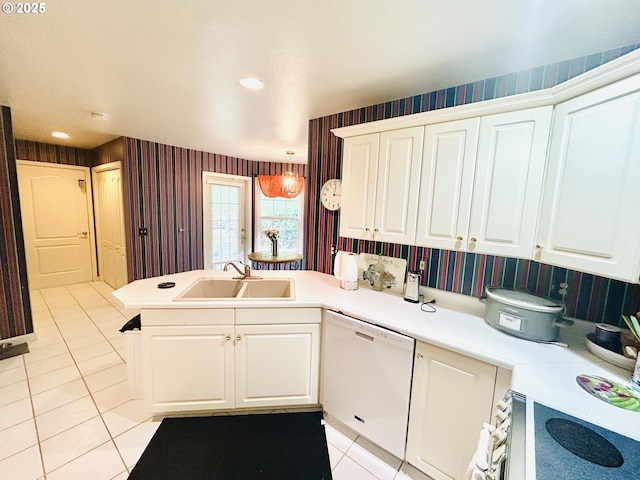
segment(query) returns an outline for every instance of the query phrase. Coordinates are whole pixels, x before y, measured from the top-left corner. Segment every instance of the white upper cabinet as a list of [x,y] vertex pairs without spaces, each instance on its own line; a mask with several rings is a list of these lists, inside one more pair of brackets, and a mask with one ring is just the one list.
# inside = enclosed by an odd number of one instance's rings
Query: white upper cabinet
[[340,236],[526,259],[635,283],[640,283],[640,224],[637,213],[640,202],[640,51],[634,52],[548,89],[361,124],[331,130],[336,136],[344,138],[342,210],[340,214]]
[[435,248],[460,249],[467,236],[471,203],[471,193],[473,184],[480,118],[468,119],[426,126],[417,223],[416,244]]
[[414,240],[415,233],[424,127],[413,127],[399,130],[386,131],[381,133],[347,138],[344,143],[342,187],[343,200],[340,216],[340,236],[395,243],[411,244]]
[[640,199],[640,74],[559,104],[556,109],[550,147],[549,162],[540,215],[535,260],[608,277],[637,283],[640,267],[640,225],[638,213]]
[[536,221],[543,180],[552,110],[550,106],[483,117],[481,121],[467,247],[467,251],[512,257],[530,258],[533,250],[536,228]]
[[378,152],[380,133],[345,138],[343,149],[342,186],[342,203],[340,213],[340,236],[354,238],[371,238],[374,215],[373,207],[375,198],[378,158]]
[[530,257],[535,237],[536,219],[541,190],[552,107],[544,107],[426,126],[416,244],[431,247],[516,257]]

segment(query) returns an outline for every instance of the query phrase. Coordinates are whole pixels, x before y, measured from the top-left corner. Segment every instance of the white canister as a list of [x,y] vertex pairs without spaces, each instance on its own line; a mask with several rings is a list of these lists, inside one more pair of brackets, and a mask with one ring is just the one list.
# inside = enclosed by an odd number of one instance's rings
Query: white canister
[[353,253],[341,251],[338,251],[335,258],[334,265],[334,274],[336,278],[340,280],[340,287],[346,290],[354,290],[358,289],[358,256]]

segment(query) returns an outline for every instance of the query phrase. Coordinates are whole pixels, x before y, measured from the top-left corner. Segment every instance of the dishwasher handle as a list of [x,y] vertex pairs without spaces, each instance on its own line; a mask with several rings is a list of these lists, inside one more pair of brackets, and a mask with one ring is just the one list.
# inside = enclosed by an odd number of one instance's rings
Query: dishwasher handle
[[374,341],[374,337],[365,334],[361,332],[356,330],[354,335],[365,340],[372,342]]
[[332,323],[343,328],[353,331],[355,335],[368,341],[370,336],[372,342],[377,341],[392,344],[400,348],[408,350],[413,350],[415,345],[415,339],[406,335],[369,323],[360,320],[343,314],[328,310],[325,314],[325,322]]

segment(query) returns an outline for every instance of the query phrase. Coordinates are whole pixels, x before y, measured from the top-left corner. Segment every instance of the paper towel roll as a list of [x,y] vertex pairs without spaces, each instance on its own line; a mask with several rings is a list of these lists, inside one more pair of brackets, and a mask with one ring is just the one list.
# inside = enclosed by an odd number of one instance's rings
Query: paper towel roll
[[353,253],[341,251],[338,251],[334,263],[334,275],[341,281],[340,285],[342,289],[353,290],[357,289],[358,275],[358,256]]

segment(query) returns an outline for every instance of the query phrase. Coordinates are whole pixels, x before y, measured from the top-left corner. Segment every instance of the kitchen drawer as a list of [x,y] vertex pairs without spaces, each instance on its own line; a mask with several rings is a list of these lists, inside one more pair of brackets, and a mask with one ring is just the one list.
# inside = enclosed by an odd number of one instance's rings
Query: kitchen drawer
[[306,324],[321,323],[321,308],[238,308],[236,311],[236,325],[255,325],[278,324]]
[[143,326],[152,325],[234,325],[234,309],[145,309],[141,311],[141,321]]

